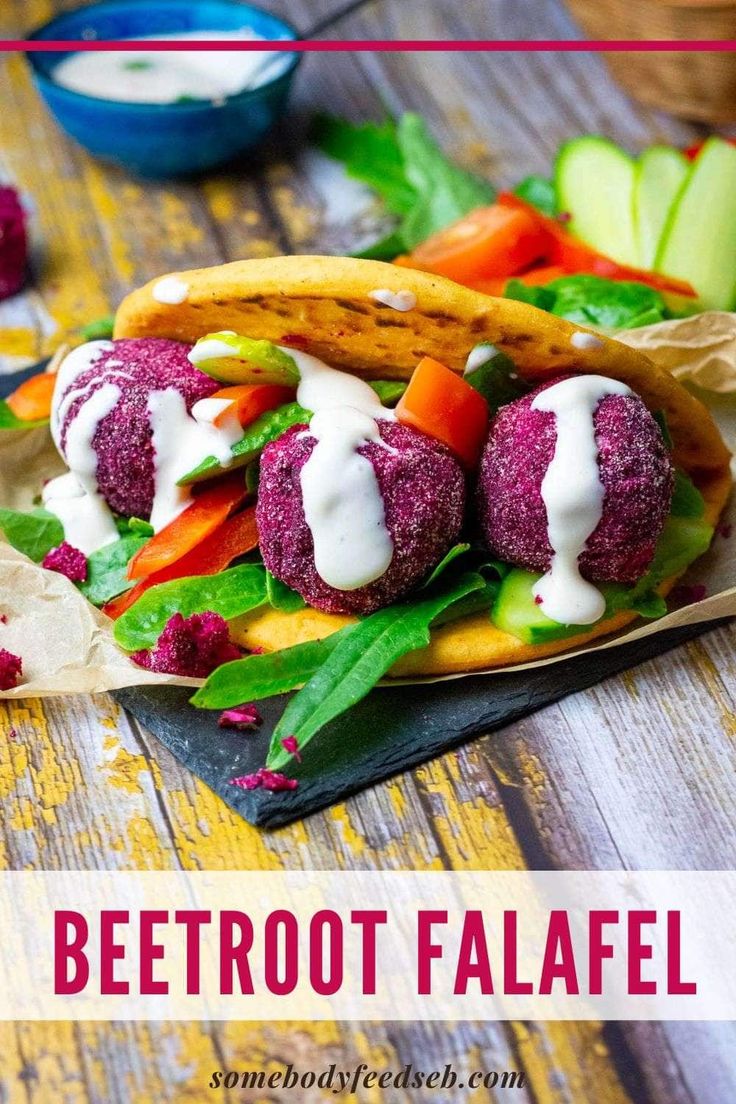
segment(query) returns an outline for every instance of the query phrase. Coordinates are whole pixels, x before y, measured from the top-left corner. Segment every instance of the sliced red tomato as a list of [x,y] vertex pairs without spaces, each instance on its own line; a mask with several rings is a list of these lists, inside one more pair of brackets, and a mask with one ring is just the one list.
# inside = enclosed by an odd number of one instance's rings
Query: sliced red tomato
[[216,530],[245,499],[248,493],[242,471],[235,474],[200,492],[191,504],[168,525],[152,537],[129,562],[127,575],[129,579],[137,580],[159,571],[177,561]]
[[477,280],[510,276],[525,269],[544,256],[547,240],[544,232],[526,211],[493,204],[475,210],[449,226],[439,231],[417,246],[409,258],[401,258],[396,262],[442,275],[461,283],[470,284]]
[[488,406],[484,398],[459,375],[431,357],[424,357],[414,371],[406,391],[395,408],[398,422],[412,427],[443,443],[470,469],[477,465],[485,440],[489,417]]
[[132,588],[107,604],[103,611],[114,620],[136,602],[141,595],[152,586],[175,579],[196,576],[214,575],[228,567],[232,561],[257,547],[258,537],[255,516],[255,507],[251,506],[223,522],[219,527],[186,554],[166,567],[144,578]]
[[49,373],[40,373],[24,381],[7,399],[7,404],[17,418],[27,421],[41,421],[49,418],[51,413],[52,397],[56,380],[56,375]]
[[587,273],[611,279],[637,281],[660,291],[695,299],[698,295],[689,283],[666,275],[623,265],[600,253],[581,240],[574,237],[557,220],[544,215],[513,193],[500,193],[497,202],[513,209],[524,209],[536,219],[540,228],[546,229],[550,245],[546,258],[552,264],[561,266],[569,273]]
[[295,389],[283,386],[267,384],[248,384],[225,387],[215,392],[210,398],[230,401],[233,405],[224,409],[214,420],[213,424],[217,426],[231,413],[235,413],[241,425],[245,428],[267,411],[291,401],[295,398]]
[[489,295],[502,296],[510,279],[518,280],[528,286],[544,285],[554,280],[570,274],[560,265],[542,265],[511,277],[504,277],[491,280],[476,281],[471,285],[473,289]]

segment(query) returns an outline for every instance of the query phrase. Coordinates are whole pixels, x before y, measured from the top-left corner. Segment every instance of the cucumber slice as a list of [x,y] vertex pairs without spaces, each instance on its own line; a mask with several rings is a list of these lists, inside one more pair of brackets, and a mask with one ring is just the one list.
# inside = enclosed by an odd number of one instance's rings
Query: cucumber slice
[[575,635],[586,630],[582,628],[563,625],[550,619],[543,613],[540,605],[535,602],[532,590],[540,575],[518,568],[514,568],[503,578],[493,606],[491,616],[493,623],[500,629],[529,644],[539,644]]
[[555,176],[558,209],[571,214],[570,231],[597,250],[621,263],[637,265],[638,253],[635,230],[633,201],[635,173],[635,163],[629,154],[608,139],[596,135],[570,140],[562,146],[557,157]]
[[293,358],[271,342],[223,332],[206,335],[197,342],[190,355],[191,362],[202,371],[222,382],[233,384],[274,384],[292,387],[298,386],[300,379],[298,368]]
[[657,271],[689,281],[698,293],[701,309],[729,310],[736,306],[736,147],[716,137],[708,139],[692,166],[665,228],[655,261]]
[[655,146],[643,152],[637,165],[634,192],[634,215],[638,244],[638,265],[647,270],[653,269],[657,249],[671,209],[678,197],[689,170],[689,162],[682,152],[672,147],[664,146]]

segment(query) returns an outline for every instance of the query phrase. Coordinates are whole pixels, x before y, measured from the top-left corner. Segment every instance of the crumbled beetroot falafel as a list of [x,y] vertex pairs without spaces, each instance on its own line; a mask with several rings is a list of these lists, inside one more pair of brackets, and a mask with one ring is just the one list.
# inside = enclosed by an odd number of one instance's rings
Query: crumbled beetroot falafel
[[[602,517],[579,560],[582,575],[592,581],[632,583],[641,578],[649,566],[670,507],[674,483],[674,468],[658,425],[638,396],[609,395],[602,399],[594,416],[600,476],[605,492]],[[534,398],[541,391],[558,382],[559,378],[500,409],[492,424],[481,463],[477,497],[479,517],[488,547],[499,558],[532,571],[543,572],[550,567],[552,552],[547,533],[547,515],[541,492],[542,481],[556,449],[556,419],[554,413],[530,409]]]
[[317,443],[305,425],[293,427],[264,450],[261,461],[257,514],[259,542],[264,562],[271,573],[302,595],[309,605],[327,612],[367,614],[396,600],[422,581],[457,539],[463,520],[465,497],[465,479],[460,465],[444,446],[411,428],[383,420],[378,423],[382,439],[390,448],[371,442],[358,449],[373,465],[384,504],[386,525],[394,544],[393,558],[386,572],[373,582],[352,591],[342,591],[328,585],[315,570],[313,537],[304,517],[300,473]]
[[22,675],[22,662],[21,658],[5,649],[0,648],[0,690],[6,690],[13,689],[18,683]]
[[253,703],[247,703],[224,710],[219,716],[218,725],[223,728],[232,728],[244,731],[255,731],[264,721]]
[[236,777],[230,780],[230,784],[246,790],[251,790],[262,788],[272,792],[292,791],[298,788],[298,781],[287,777],[280,772],[274,772],[265,767],[261,767],[254,773]]
[[[150,518],[154,494],[154,449],[147,403],[152,392],[174,387],[183,395],[188,412],[196,402],[213,394],[220,386],[218,382],[195,368],[188,359],[189,346],[175,341],[154,338],[116,339],[95,363],[73,380],[68,390],[84,392],[70,405],[63,422],[60,441],[63,452],[69,427],[84,402],[106,383],[118,384],[122,395],[113,410],[101,420],[92,440],[92,445],[98,456],[97,479],[99,490],[113,510],[127,517]],[[63,399],[61,395],[54,398],[56,403]]]
[[0,300],[7,298],[20,290],[25,281],[27,258],[27,237],[24,212],[17,193],[11,186],[0,187]]
[[154,647],[134,653],[131,658],[137,665],[153,671],[188,677],[206,678],[214,669],[227,662],[241,658],[241,651],[230,641],[228,624],[220,615],[210,611],[185,617],[180,613],[174,614],[163,629]]
[[65,541],[47,553],[42,562],[42,567],[64,575],[73,582],[86,582],[88,571],[87,557],[82,552]]

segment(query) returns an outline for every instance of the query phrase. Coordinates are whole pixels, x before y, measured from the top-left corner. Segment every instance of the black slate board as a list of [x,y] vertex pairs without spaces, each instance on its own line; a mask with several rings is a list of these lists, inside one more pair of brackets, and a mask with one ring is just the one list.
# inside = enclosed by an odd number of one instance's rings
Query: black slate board
[[303,763],[289,772],[299,779],[299,789],[290,792],[246,791],[229,783],[233,777],[253,772],[264,764],[271,734],[289,696],[269,699],[257,704],[265,723],[255,734],[217,728],[217,713],[197,710],[188,705],[188,688],[148,687],[129,688],[113,693],[118,702],[157,736],[172,753],[249,823],[270,829],[308,815],[384,779],[413,767],[481,734],[491,732],[573,692],[590,687],[605,678],[662,653],[713,628],[715,623],[690,626],[644,638],[631,644],[528,671],[462,678],[450,681],[380,688],[324,729],[309,744]]

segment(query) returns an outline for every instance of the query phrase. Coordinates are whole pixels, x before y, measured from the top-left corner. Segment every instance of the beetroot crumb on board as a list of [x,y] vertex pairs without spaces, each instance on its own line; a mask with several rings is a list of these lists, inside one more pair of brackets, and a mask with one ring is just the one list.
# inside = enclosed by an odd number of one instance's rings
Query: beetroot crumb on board
[[42,566],[48,570],[54,571],[65,576],[73,582],[86,582],[88,574],[88,568],[87,559],[84,553],[64,540],[60,545],[48,552],[42,562]]
[[233,728],[241,730],[254,730],[262,724],[263,720],[255,706],[249,702],[223,711],[218,720],[218,725],[223,728]]
[[707,589],[705,585],[701,584],[682,584],[674,588],[671,593],[671,598],[674,604],[678,606],[684,606],[694,604],[703,600],[707,595]]
[[4,613],[0,613],[0,624],[4,624],[3,625],[7,624],[8,620],[8,615]]
[[20,657],[4,649],[0,648],[0,690],[9,690],[16,687],[22,675],[22,661]]
[[13,727],[11,727],[8,733],[8,739],[12,741],[16,740],[18,736],[17,730]]
[[7,186],[0,186],[0,300],[7,298],[20,290],[25,281],[27,257],[27,237],[25,223],[25,215],[16,190]]
[[291,791],[298,787],[298,780],[290,779],[281,773],[272,771],[262,766],[256,773],[236,777],[230,780],[230,784],[248,790],[263,788],[272,792]]
[[184,618],[181,613],[174,614],[163,629],[154,648],[141,650],[130,657],[138,665],[152,671],[188,677],[206,678],[214,669],[227,662],[241,658],[241,652],[230,640],[227,622],[218,614],[210,610]]
[[292,735],[288,735],[281,740],[282,747],[294,757],[299,762],[303,761],[302,760],[296,736]]
[[543,599],[541,595],[535,595],[534,598],[534,603],[537,605],[541,606],[543,603]]

